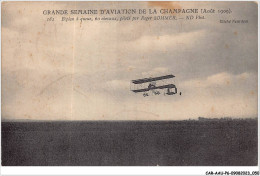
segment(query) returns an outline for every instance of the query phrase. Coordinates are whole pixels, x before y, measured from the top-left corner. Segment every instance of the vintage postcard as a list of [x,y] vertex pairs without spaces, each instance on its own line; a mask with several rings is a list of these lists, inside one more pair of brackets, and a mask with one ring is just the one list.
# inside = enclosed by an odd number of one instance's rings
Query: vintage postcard
[[1,70],[2,166],[256,166],[258,162],[258,117],[258,2],[180,2],[176,1],[122,2],[59,2],[55,1],[43,2],[38,1],[2,2],[1,11],[2,18],[1,25],[2,36],[1,47]]

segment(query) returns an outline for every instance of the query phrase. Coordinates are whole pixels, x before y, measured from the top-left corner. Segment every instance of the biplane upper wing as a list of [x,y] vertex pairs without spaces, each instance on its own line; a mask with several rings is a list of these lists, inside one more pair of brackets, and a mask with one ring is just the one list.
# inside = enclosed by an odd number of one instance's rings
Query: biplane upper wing
[[140,84],[148,82],[156,81],[164,79],[167,79],[175,77],[174,75],[165,75],[165,76],[150,78],[146,78],[142,79],[132,80],[132,83],[136,84]]
[[136,93],[141,92],[145,92],[150,90],[157,89],[171,88],[175,88],[176,86],[173,84],[169,84],[167,85],[159,86],[155,87],[147,88],[135,90],[131,90]]

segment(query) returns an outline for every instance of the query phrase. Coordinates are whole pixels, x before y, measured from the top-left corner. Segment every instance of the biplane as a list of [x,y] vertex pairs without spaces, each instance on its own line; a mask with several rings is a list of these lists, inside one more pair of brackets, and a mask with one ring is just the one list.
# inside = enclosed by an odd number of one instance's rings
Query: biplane
[[[131,84],[133,84],[133,86],[130,85],[130,90],[134,92],[135,93],[143,93],[143,95],[144,97],[149,96],[149,92],[150,92],[155,95],[157,95],[161,94],[162,91],[164,91],[164,95],[172,95],[177,94],[177,89],[176,85],[170,82],[170,83],[167,81],[165,80],[168,80],[175,77],[175,76],[171,74],[172,75],[159,76],[161,77],[146,78],[134,80],[131,81]],[[181,91],[180,94],[181,96]]]

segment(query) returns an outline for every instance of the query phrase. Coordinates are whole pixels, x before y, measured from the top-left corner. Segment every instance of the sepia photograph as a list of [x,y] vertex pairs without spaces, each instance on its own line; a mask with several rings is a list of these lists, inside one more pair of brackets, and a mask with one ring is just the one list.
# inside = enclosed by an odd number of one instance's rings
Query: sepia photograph
[[8,166],[258,166],[258,2],[248,1],[131,1],[90,2],[78,1],[2,1],[1,7],[1,166]]

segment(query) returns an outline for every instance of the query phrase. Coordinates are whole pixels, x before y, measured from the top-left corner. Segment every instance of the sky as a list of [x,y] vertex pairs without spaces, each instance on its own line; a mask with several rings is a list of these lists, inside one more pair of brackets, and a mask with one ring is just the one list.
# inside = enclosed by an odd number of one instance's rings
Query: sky
[[[146,120],[178,120],[195,119],[199,117],[216,118],[226,117],[239,118],[248,118],[257,117],[258,113],[257,106],[258,55],[257,34],[257,4],[253,2],[2,2],[2,86],[1,99],[2,119],[7,120]],[[206,20],[149,21],[72,21],[66,22],[61,20],[62,15],[45,16],[43,10],[78,9],[126,9],[164,9],[185,8],[232,9],[232,14],[205,14]],[[175,74],[174,83],[182,95],[165,96],[163,95],[143,97],[143,95],[134,93],[129,90],[131,80],[149,77],[163,76],[169,74]],[[227,24],[219,23],[220,19],[233,19],[248,20],[247,24],[239,24],[233,23]],[[99,15],[77,15],[81,17],[104,17]],[[55,21],[47,21],[47,17],[54,17]],[[178,19],[186,15],[177,14]]]

